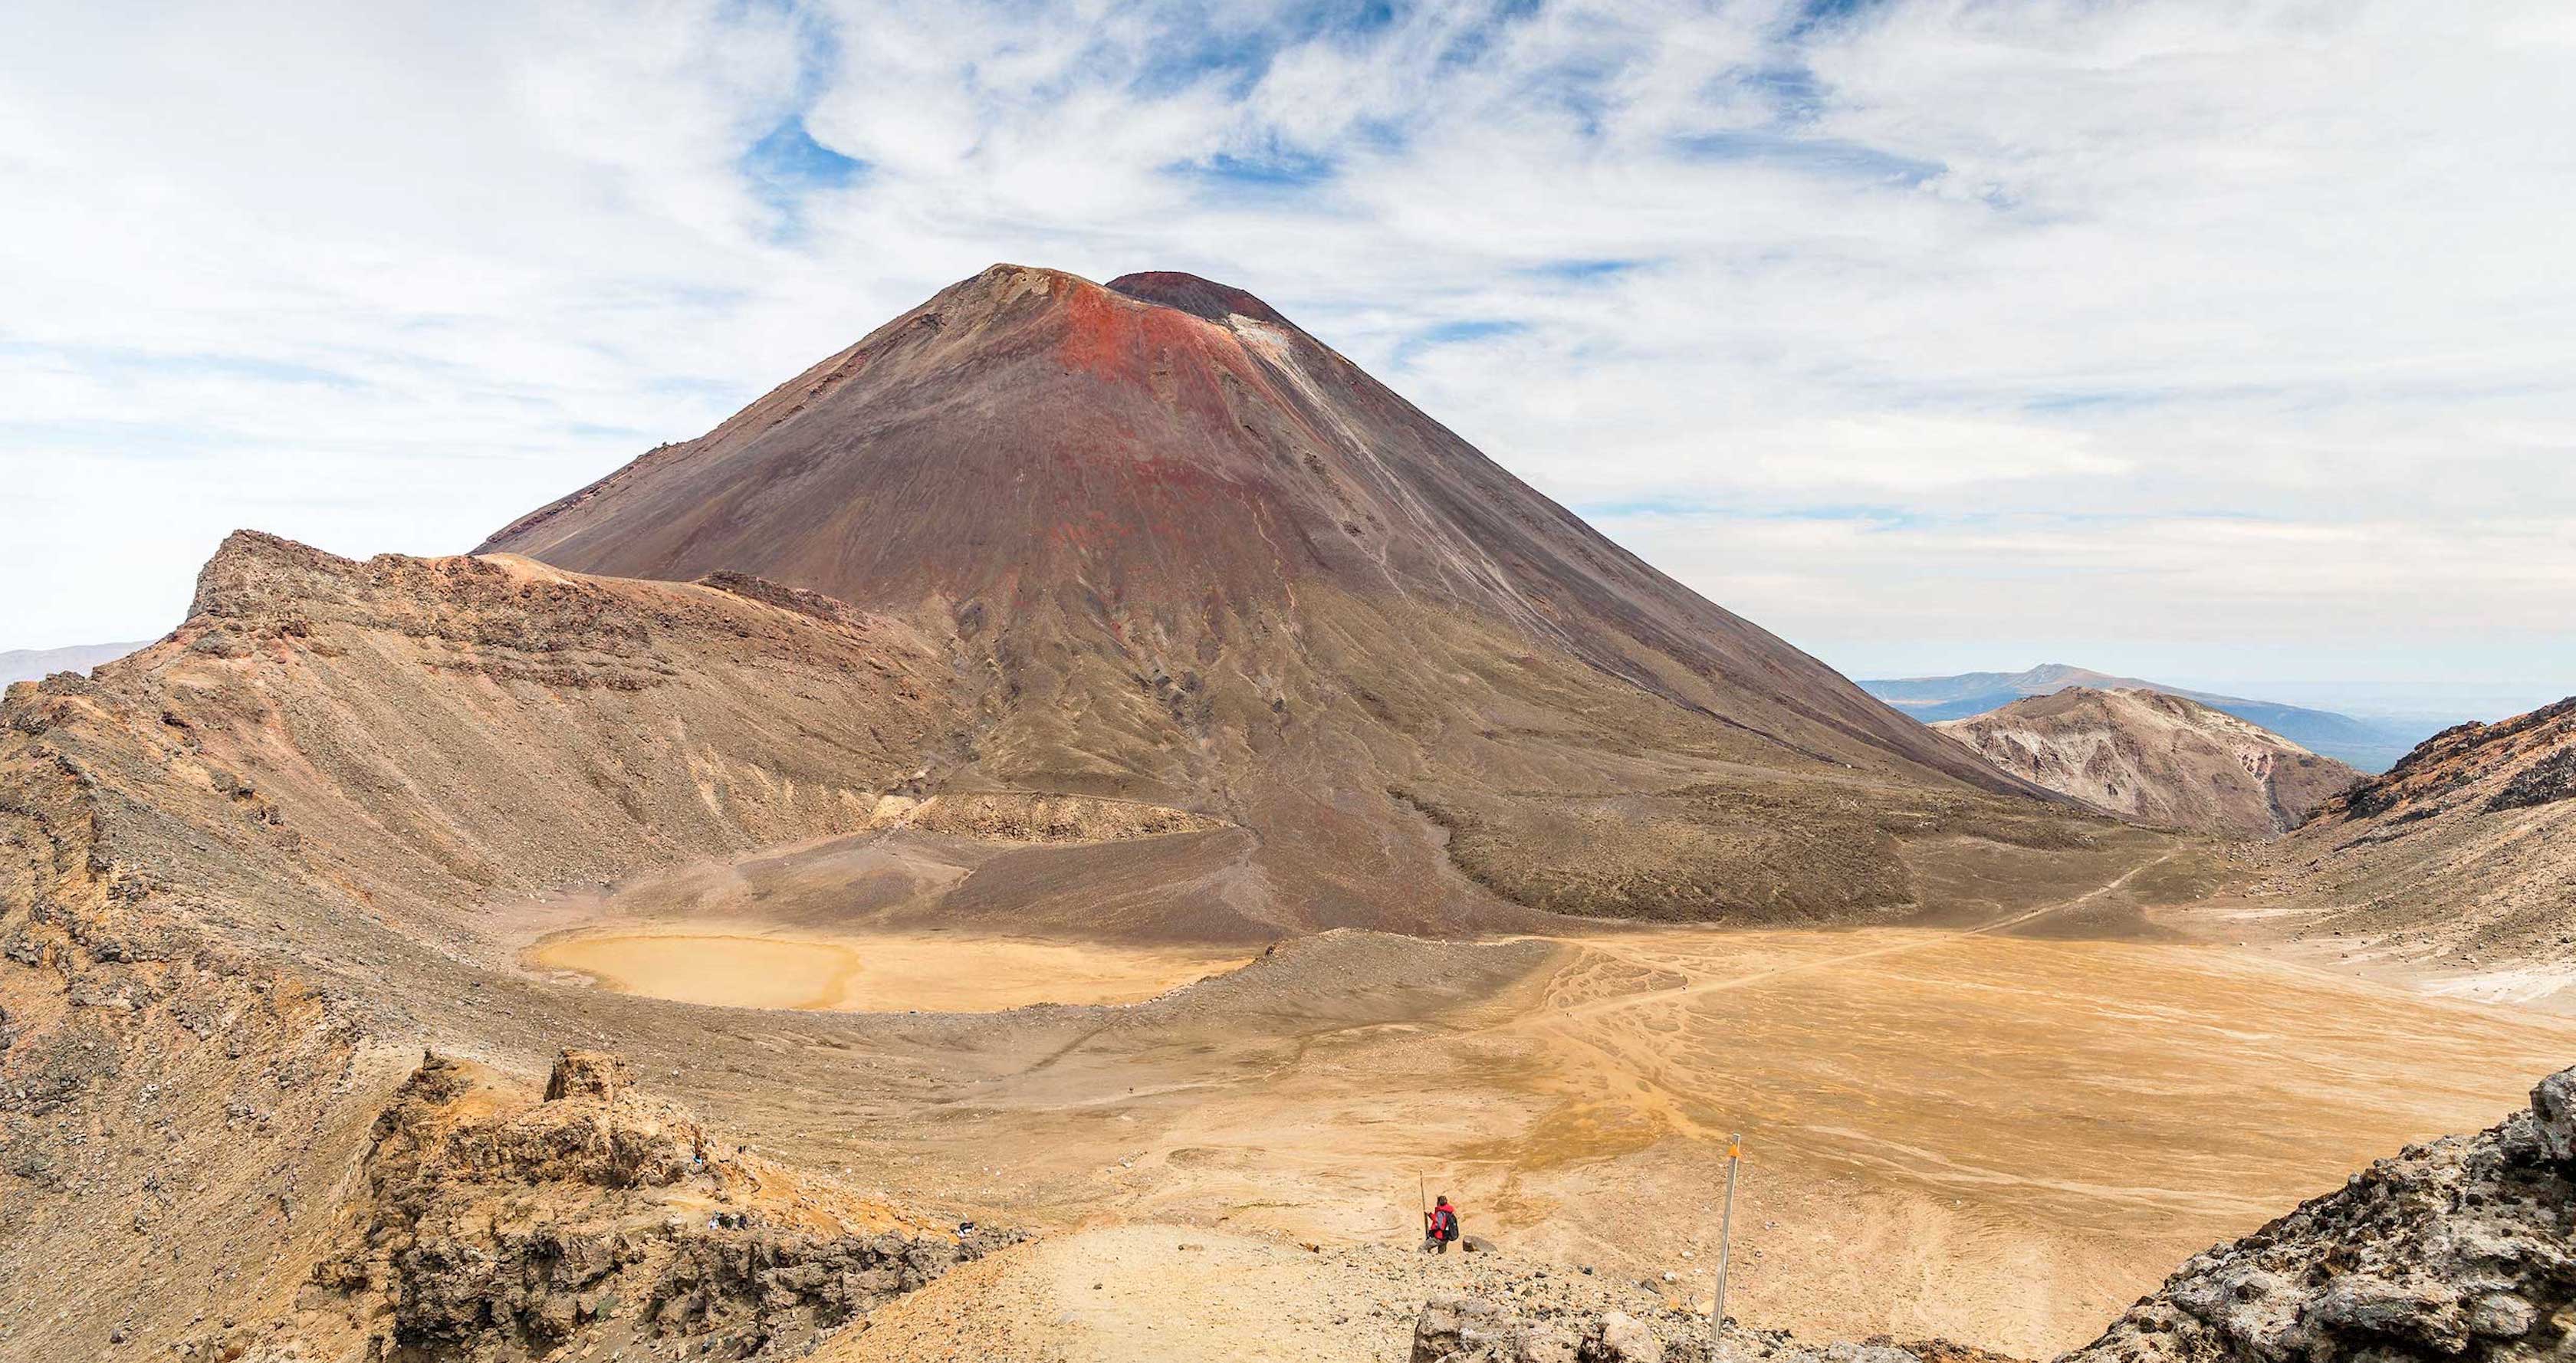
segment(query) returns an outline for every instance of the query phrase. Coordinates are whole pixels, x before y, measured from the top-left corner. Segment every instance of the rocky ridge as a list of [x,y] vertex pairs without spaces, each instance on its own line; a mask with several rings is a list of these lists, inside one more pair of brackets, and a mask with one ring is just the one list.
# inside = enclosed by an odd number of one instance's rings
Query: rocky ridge
[[2485,997],[2535,999],[2576,982],[2576,809],[2576,697],[2495,723],[2458,725],[2427,740],[2394,766],[2327,805],[2313,822],[2272,849],[2271,893],[2325,906],[2305,919],[2308,934],[2338,936],[2355,956],[2468,974],[2463,986]]

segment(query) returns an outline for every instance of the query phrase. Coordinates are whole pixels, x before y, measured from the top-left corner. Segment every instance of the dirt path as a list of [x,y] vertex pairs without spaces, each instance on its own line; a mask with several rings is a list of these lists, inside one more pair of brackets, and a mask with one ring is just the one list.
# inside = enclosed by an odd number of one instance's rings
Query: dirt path
[[1556,1266],[1465,1255],[1426,1256],[1393,1247],[1323,1246],[1176,1224],[1129,1224],[1062,1233],[967,1266],[876,1312],[867,1330],[818,1352],[819,1363],[949,1363],[1003,1359],[1047,1363],[1390,1363],[1408,1356],[1413,1321],[1427,1297],[1460,1291],[1492,1295],[1521,1291],[1593,1310],[1615,1305],[1637,1313],[1660,1308],[1659,1298],[1636,1287]]

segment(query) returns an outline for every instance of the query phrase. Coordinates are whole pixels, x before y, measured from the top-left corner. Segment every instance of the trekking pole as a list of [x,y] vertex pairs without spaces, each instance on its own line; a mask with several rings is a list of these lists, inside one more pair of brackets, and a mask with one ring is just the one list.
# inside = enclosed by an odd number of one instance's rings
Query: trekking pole
[[1427,1239],[1429,1228],[1429,1219],[1430,1205],[1427,1192],[1427,1176],[1418,1172],[1418,1200],[1420,1205],[1422,1221]]
[[1715,1284],[1715,1298],[1709,1330],[1707,1357],[1710,1363],[1715,1363],[1725,1317],[1724,1308],[1731,1243],[1731,1222],[1739,1169],[1742,1156],[1740,1132],[1731,1136],[1727,1152],[1728,1170],[1727,1186],[1721,1224],[1721,1244]]

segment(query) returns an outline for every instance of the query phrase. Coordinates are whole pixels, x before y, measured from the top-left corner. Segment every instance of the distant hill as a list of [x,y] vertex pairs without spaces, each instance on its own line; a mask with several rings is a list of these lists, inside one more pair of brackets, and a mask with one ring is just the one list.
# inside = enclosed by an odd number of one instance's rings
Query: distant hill
[[1940,722],[1935,728],[1962,742],[2002,770],[2134,821],[2245,838],[2272,838],[2301,825],[2319,805],[2359,783],[2363,775],[2341,761],[2316,754],[2255,724],[2189,699],[2151,689],[2106,690],[2073,686],[2047,695],[2026,696],[1987,714]]
[[1860,687],[1899,710],[1929,724],[1988,713],[2025,697],[2051,694],[2075,686],[2103,690],[2144,689],[2184,697],[2258,725],[2313,752],[2336,759],[2366,773],[2383,772],[2441,725],[2423,721],[2362,719],[2334,712],[2197,691],[2137,678],[2118,676],[2053,662],[2016,673],[1978,672],[1936,677],[1860,680]]
[[122,657],[144,646],[148,641],[73,646],[51,649],[12,650],[0,653],[0,685],[29,680],[64,671],[85,672],[96,665]]

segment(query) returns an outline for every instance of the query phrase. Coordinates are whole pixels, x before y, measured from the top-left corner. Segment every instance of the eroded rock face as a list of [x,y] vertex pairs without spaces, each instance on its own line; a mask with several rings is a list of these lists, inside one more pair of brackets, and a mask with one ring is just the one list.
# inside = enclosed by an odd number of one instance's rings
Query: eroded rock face
[[626,1087],[627,1077],[623,1060],[608,1052],[566,1048],[560,1052],[551,1072],[544,1100],[551,1103],[568,1098],[585,1097],[611,1101]]
[[366,1167],[367,1196],[347,1209],[343,1252],[320,1262],[291,1338],[327,1339],[330,1319],[360,1323],[346,1356],[377,1360],[485,1360],[646,1340],[724,1359],[790,1352],[1016,1235],[991,1231],[963,1238],[918,1227],[803,1174],[778,1169],[711,1133],[685,1110],[628,1088],[622,1060],[605,1052],[566,1050],[557,1059],[543,1102],[508,1101],[476,1066],[430,1054],[378,1121]]
[[2576,1070],[2565,1070],[2544,1078],[2532,1091],[2532,1109],[2535,1134],[2549,1158],[2563,1163],[2576,1159]]
[[2487,1131],[2409,1147],[2244,1239],[2197,1256],[2093,1343],[2067,1356],[2067,1363],[2159,1363],[2163,1360],[2328,1363],[2331,1359],[2559,1360],[2576,1354],[2576,1182],[2576,1068],[2548,1076],[2533,1091],[2531,1107]]

